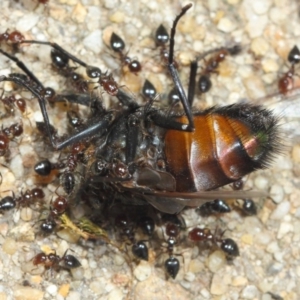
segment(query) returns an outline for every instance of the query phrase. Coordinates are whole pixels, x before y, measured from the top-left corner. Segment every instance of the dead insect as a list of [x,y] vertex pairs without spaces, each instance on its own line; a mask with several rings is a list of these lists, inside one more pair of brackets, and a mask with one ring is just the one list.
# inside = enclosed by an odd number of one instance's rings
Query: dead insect
[[[62,226],[68,227],[86,239],[96,236],[96,227],[86,223],[77,224],[71,220],[65,212],[69,203],[79,201],[87,202],[90,208],[100,210],[104,216],[110,211],[112,206],[120,207],[119,215],[114,219],[123,236],[132,244],[132,254],[141,259],[148,259],[148,245],[134,236],[133,226],[126,216],[121,215],[123,206],[136,207],[151,205],[159,211],[169,214],[177,214],[186,207],[198,207],[207,203],[206,210],[210,212],[226,210],[225,204],[214,199],[247,199],[264,194],[253,191],[219,191],[215,189],[237,181],[246,175],[258,169],[266,168],[280,149],[278,119],[268,110],[260,106],[245,103],[213,108],[198,112],[192,109],[196,86],[197,60],[191,63],[188,94],[186,95],[174,61],[174,50],[176,27],[178,22],[191,6],[191,4],[185,6],[175,19],[171,30],[168,55],[165,56],[167,67],[174,84],[172,102],[177,97],[184,109],[166,109],[159,106],[155,100],[156,89],[146,81],[143,92],[146,103],[140,104],[116,82],[113,75],[101,71],[98,67],[90,66],[54,43],[23,40],[19,43],[40,44],[52,47],[51,57],[52,63],[61,74],[73,80],[75,93],[59,94],[43,85],[25,65],[15,57],[0,49],[2,54],[17,63],[26,75],[14,74],[0,77],[0,81],[11,81],[32,93],[38,100],[44,120],[37,125],[41,132],[48,137],[54,150],[67,149],[62,163],[54,164],[45,159],[35,166],[35,171],[42,176],[48,176],[52,170],[65,168],[61,175],[61,185],[68,196],[55,199],[48,216],[43,222],[41,228],[44,232],[49,233],[56,229],[58,219]],[[64,101],[85,106],[91,109],[86,122],[80,119],[80,126],[73,126],[73,133],[66,138],[59,137],[56,130],[50,123],[46,105],[47,101],[53,104]],[[117,99],[118,104],[109,109],[105,108],[99,96],[86,88],[80,88],[83,82],[69,65],[69,60],[82,67],[94,85],[101,87],[108,95]],[[202,238],[206,241],[217,244],[229,257],[236,257],[240,251],[234,241],[212,233],[206,230],[200,238],[196,228],[189,236],[194,241],[198,241]],[[166,230],[169,257],[164,264],[170,277],[176,278],[180,265],[174,253],[174,248],[179,235],[178,225],[170,224]],[[207,78],[216,71],[220,62],[234,50],[222,49],[207,62],[204,74]],[[111,42],[113,50],[123,55],[125,44],[114,35]],[[37,264],[45,259],[49,267],[58,266],[61,259],[55,258],[53,264],[48,255],[36,258]],[[147,235],[152,235],[156,223],[150,218],[143,226]],[[108,236],[99,234],[103,239],[109,241]],[[208,82],[203,90],[207,90],[211,87]],[[161,46],[166,50],[164,41]]]
[[[12,81],[27,89],[38,99],[44,119],[44,126],[53,147],[58,150],[82,141],[86,143],[89,154],[83,149],[83,160],[88,161],[83,168],[84,180],[82,188],[88,190],[91,185],[102,200],[102,204],[113,199],[129,205],[149,203],[161,211],[168,213],[175,213],[180,211],[186,206],[196,207],[215,198],[250,198],[260,193],[235,191],[229,192],[212,190],[233,182],[258,169],[266,168],[280,148],[277,120],[270,111],[262,107],[248,104],[238,104],[222,107],[216,107],[193,113],[192,108],[195,90],[195,77],[190,79],[189,92],[186,96],[173,61],[176,26],[179,20],[191,6],[191,4],[185,6],[175,20],[171,31],[169,53],[167,66],[184,109],[184,111],[175,111],[170,113],[154,105],[153,100],[144,105],[140,105],[119,86],[114,95],[122,105],[121,111],[106,110],[100,105],[94,105],[100,100],[87,94],[77,94],[64,97],[69,101],[94,107],[88,122],[77,132],[63,140],[53,134],[45,104],[46,89],[25,66],[21,67],[26,74],[27,81],[15,76],[1,77],[0,81]],[[54,49],[56,57],[64,57],[63,62],[71,60],[86,68],[88,77],[101,79],[102,73],[99,68],[88,65],[72,55],[55,43],[23,40],[19,43],[30,43],[50,45]],[[74,168],[68,166],[64,182],[66,193],[71,193],[74,188]],[[10,58],[5,51],[0,51]],[[195,63],[190,67],[195,69]]]

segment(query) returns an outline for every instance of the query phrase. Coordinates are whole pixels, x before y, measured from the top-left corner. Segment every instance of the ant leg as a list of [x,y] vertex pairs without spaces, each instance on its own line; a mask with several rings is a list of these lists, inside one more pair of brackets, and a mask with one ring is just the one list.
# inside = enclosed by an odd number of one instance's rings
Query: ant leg
[[89,94],[59,94],[49,101],[52,103],[63,102],[67,101],[66,100],[71,103],[78,104],[86,106],[90,106],[93,103],[94,97],[93,97]]
[[22,40],[24,41],[20,41],[19,44],[29,43],[30,44],[38,44],[51,46],[53,48],[66,56],[70,59],[82,66],[86,68],[89,66],[84,62],[71,54],[60,46],[58,44],[49,42],[32,40]]
[[[46,102],[45,100],[38,91],[19,78],[8,78],[4,76],[0,77],[0,81],[10,81],[15,83],[25,88],[33,94],[38,100],[40,107],[45,123],[46,131],[49,137],[51,143],[55,150],[60,150],[64,148],[85,138],[91,137],[96,134],[100,136],[105,133],[112,120],[112,113],[108,113],[103,116],[98,116],[97,121],[95,118],[90,121],[86,128],[61,142],[57,142],[54,137],[45,104]],[[100,120],[99,117],[102,117]]]
[[0,53],[7,57],[11,60],[15,62],[18,67],[33,81],[40,87],[43,87],[42,83],[38,80],[34,74],[27,68],[25,64],[16,57],[8,53],[1,49],[0,48]]
[[194,97],[195,93],[196,81],[196,75],[198,66],[197,61],[192,61],[190,67],[189,87],[188,90],[188,102],[191,108],[193,105]]
[[175,86],[178,92],[178,94],[182,103],[187,117],[189,122],[189,124],[181,124],[181,126],[180,130],[183,131],[193,131],[194,129],[193,116],[189,103],[188,99],[184,90],[180,79],[176,68],[174,62],[174,52],[175,38],[176,28],[177,24],[180,19],[187,11],[187,10],[191,8],[192,4],[189,4],[183,7],[181,12],[175,19],[172,26],[170,36],[169,58],[167,67],[168,67],[170,74],[173,80]]

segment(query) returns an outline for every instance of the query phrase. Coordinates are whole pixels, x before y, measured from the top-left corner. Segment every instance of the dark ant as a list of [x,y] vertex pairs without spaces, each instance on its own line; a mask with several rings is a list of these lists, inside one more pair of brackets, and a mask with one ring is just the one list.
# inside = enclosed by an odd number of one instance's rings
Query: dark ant
[[229,238],[222,238],[224,231],[220,233],[217,229],[215,233],[212,233],[210,229],[208,228],[200,228],[196,227],[190,231],[188,235],[190,240],[194,242],[210,242],[216,245],[225,253],[226,257],[230,260],[235,257],[239,256],[239,249],[235,241]]
[[83,126],[83,121],[80,117],[76,111],[72,110],[71,110],[67,112],[67,115],[70,126],[75,129],[78,130]]
[[28,207],[34,203],[41,200],[45,197],[45,195],[42,189],[38,188],[32,188],[34,189],[28,190],[23,194],[22,192],[20,197],[16,197],[13,192],[13,196],[7,196],[5,197],[0,200],[0,210],[10,210],[16,207],[21,208]]
[[[131,249],[134,256],[139,259],[148,261],[148,248],[144,241],[136,241],[134,231],[134,224],[130,221],[128,219],[126,215],[118,215],[115,219],[115,226],[117,226],[120,231],[120,235],[127,238],[128,240],[132,245]],[[151,224],[149,228],[151,232]]]
[[47,159],[39,162],[34,166],[34,170],[38,175],[43,176],[48,176],[50,175],[51,171],[60,169],[65,168],[65,163],[52,163]]
[[142,231],[142,232],[148,236],[152,236],[154,232],[155,228],[155,223],[153,218],[149,216],[142,216],[138,222],[139,229],[140,227]]
[[121,37],[115,33],[113,32],[110,39],[110,46],[112,50],[118,54],[122,64],[128,67],[128,70],[132,73],[136,74],[141,71],[142,68],[140,62],[135,59],[133,60],[128,56],[126,55],[129,53],[124,53],[125,47],[125,43]]
[[80,93],[84,93],[88,91],[89,90],[88,86],[88,82],[84,80],[83,76],[75,71],[76,67],[70,67],[69,64],[69,57],[65,55],[59,51],[55,49],[51,49],[51,56],[52,64],[56,70],[57,69],[63,76],[70,80],[72,87],[74,87],[76,91]]
[[[160,53],[161,59],[163,63],[167,64],[169,60],[169,50],[167,47],[168,41],[169,43],[170,38],[169,34],[164,26],[161,24],[157,29],[155,33],[155,42],[156,46],[160,48]],[[173,62],[176,69],[178,68],[178,64],[174,59],[174,62]]]
[[146,79],[143,86],[142,91],[142,95],[147,99],[154,99],[156,94],[156,90],[154,86],[150,81]]
[[63,255],[62,257],[61,257],[54,252],[47,254],[43,252],[39,253],[32,258],[32,262],[34,266],[41,265],[45,266],[45,270],[53,270],[58,271],[61,269],[65,269],[69,270],[80,267],[82,265],[81,264],[75,256],[68,254],[67,256],[68,248]]
[[291,65],[290,69],[279,79],[278,84],[278,89],[281,94],[286,95],[291,88],[291,85],[293,88],[293,78],[295,74],[295,65],[299,63],[300,61],[300,52],[299,48],[295,45],[290,51],[288,55],[288,61]]
[[56,228],[57,226],[57,219],[65,212],[68,207],[68,199],[62,196],[57,196],[54,201],[51,201],[50,207],[50,211],[47,217],[44,219],[42,221],[40,228],[43,233],[48,234],[52,233]]
[[167,223],[165,227],[165,232],[168,237],[167,242],[167,252],[169,257],[165,262],[165,267],[167,274],[173,278],[174,280],[177,275],[180,268],[180,263],[178,259],[174,256],[174,248],[177,242],[177,239],[179,235],[180,231],[179,227],[175,224],[171,223]]
[[60,180],[65,192],[69,195],[73,190],[75,186],[75,180],[74,172],[76,168],[79,161],[82,161],[82,156],[83,152],[85,149],[85,144],[83,143],[77,142],[71,146],[71,152],[67,157],[65,164],[66,167],[65,171],[61,174]]
[[256,205],[252,199],[242,199],[231,201],[227,201],[220,199],[216,199],[212,201],[205,203],[198,208],[197,211],[201,216],[208,216],[214,214],[227,213],[231,212],[232,209],[236,209],[240,210],[241,213],[247,216],[249,216],[256,215],[257,211]]
[[20,136],[23,132],[23,125],[18,123],[15,123],[8,127],[6,127],[1,129],[0,134],[0,156],[3,156],[7,154],[8,152],[9,146],[9,142],[15,138]]

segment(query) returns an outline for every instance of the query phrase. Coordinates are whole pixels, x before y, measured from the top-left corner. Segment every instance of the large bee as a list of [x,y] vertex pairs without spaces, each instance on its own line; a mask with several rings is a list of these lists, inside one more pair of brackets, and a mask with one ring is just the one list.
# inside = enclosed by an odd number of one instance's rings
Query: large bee
[[[61,177],[61,181],[66,193],[76,198],[77,192],[98,195],[98,206],[121,202],[128,205],[142,205],[151,204],[160,211],[172,214],[180,211],[187,206],[196,207],[215,198],[242,198],[261,195],[255,192],[236,192],[215,191],[220,187],[233,182],[258,169],[266,168],[280,148],[279,144],[278,120],[270,111],[258,105],[238,104],[222,107],[215,107],[202,111],[193,111],[192,106],[195,87],[194,78],[190,79],[188,96],[184,91],[173,58],[175,30],[179,20],[192,5],[186,5],[175,19],[172,27],[167,66],[184,110],[162,109],[156,106],[156,102],[153,97],[145,105],[139,105],[134,98],[117,85],[112,76],[102,72],[99,68],[90,66],[67,52],[57,44],[44,42],[23,40],[19,43],[33,43],[50,45],[52,49],[51,56],[53,64],[63,73],[70,72],[75,79],[75,73],[69,66],[70,60],[84,67],[88,77],[94,80],[94,84],[100,84],[111,95],[117,98],[122,107],[118,109],[105,109],[99,99],[90,92],[64,95],[56,95],[52,89],[44,87],[29,69],[15,57],[0,49],[1,53],[15,61],[27,75],[14,74],[0,77],[0,81],[11,81],[31,92],[38,100],[44,120],[43,127],[55,151],[81,144],[80,150],[72,150],[72,159],[67,160],[66,168]],[[53,102],[67,101],[91,107],[90,119],[72,135],[63,140],[57,136],[50,123],[46,107],[46,101]],[[81,183],[76,185],[76,168],[80,162]],[[191,69],[197,65],[192,62]]]

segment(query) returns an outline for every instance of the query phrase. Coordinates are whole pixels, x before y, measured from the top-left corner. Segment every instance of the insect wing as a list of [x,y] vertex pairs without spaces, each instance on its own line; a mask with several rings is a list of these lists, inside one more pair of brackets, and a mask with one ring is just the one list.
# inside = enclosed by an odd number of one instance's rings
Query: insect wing
[[263,197],[267,196],[267,193],[262,191],[218,191],[203,191],[191,193],[165,192],[155,191],[147,193],[144,197],[148,202],[160,211],[171,214],[179,213],[185,206],[192,207],[197,207],[205,203],[213,200],[219,198],[226,199],[230,199],[234,198],[239,199],[250,198]]

